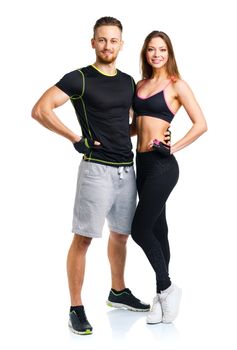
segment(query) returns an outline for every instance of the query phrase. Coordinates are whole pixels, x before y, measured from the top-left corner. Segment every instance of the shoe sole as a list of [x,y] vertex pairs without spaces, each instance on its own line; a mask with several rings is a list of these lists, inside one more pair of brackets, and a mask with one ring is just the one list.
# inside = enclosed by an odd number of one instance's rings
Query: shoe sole
[[150,322],[146,321],[146,324],[151,325],[159,324],[162,323],[162,320],[155,322]]
[[112,302],[108,300],[107,299],[106,303],[108,306],[121,309],[122,308],[124,308],[131,311],[140,312],[145,312],[150,311],[150,308],[144,309],[140,309],[129,306],[125,304],[118,303]]
[[93,333],[92,330],[88,329],[84,331],[78,331],[73,328],[71,323],[69,320],[68,326],[72,333],[80,335],[89,335]]

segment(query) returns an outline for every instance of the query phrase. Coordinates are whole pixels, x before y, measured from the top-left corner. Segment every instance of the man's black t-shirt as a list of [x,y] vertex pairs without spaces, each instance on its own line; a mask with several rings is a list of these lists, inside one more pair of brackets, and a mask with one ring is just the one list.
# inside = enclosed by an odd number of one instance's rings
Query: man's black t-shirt
[[89,154],[84,155],[84,159],[90,161],[113,166],[133,165],[133,160],[132,145],[129,133],[129,112],[134,94],[135,83],[132,77],[118,70],[114,76],[106,75],[101,72],[95,67],[91,65],[71,72],[66,75],[55,85],[68,95],[75,109],[76,114],[82,130],[82,135],[88,139],[100,141],[102,148],[91,150]]

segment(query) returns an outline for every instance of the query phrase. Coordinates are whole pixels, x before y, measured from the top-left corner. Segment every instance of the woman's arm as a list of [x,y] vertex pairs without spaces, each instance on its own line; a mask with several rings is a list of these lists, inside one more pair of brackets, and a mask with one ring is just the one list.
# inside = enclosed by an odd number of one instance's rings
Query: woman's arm
[[171,147],[171,154],[176,152],[182,149],[187,146],[193,142],[205,132],[207,131],[207,124],[205,118],[201,109],[191,89],[186,82],[182,80],[178,80],[174,85],[176,93],[177,93],[177,97],[180,103],[185,109],[189,117],[193,124],[190,130],[185,134],[183,138],[182,138],[173,145]]
[[137,135],[136,124],[136,115],[135,117],[134,112],[131,107],[130,111],[129,116],[130,114],[130,119],[132,120],[129,126],[130,137]]

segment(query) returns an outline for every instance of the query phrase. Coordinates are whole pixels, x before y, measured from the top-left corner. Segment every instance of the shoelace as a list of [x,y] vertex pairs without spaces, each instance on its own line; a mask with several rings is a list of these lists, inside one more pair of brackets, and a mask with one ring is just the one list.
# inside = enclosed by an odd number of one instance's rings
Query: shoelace
[[164,312],[169,313],[169,311],[168,306],[166,301],[167,295],[164,299],[163,297],[161,302],[162,304],[162,308]]
[[84,322],[88,323],[88,321],[84,310],[80,310],[80,312],[77,312],[75,311],[78,318],[81,323],[86,323]]
[[156,295],[153,300],[153,304],[151,310],[152,311],[154,311],[157,303],[159,302],[159,297],[160,296]]
[[140,302],[140,300],[134,296],[130,290],[131,289],[126,288],[125,292],[126,291],[129,295],[129,297],[133,298],[131,299],[138,301],[136,302]]

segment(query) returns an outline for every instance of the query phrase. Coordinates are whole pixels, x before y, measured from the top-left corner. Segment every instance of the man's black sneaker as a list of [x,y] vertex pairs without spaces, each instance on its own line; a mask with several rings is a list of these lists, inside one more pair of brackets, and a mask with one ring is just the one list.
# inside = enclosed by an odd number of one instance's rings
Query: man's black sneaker
[[151,310],[150,309],[150,305],[140,301],[140,300],[136,298],[128,288],[127,288],[122,291],[118,293],[115,292],[111,289],[107,302],[106,302],[108,306],[114,307],[117,308],[125,308],[132,311],[139,311],[143,312]]
[[69,327],[73,333],[84,335],[92,334],[92,327],[88,321],[85,313],[84,306],[80,306],[75,310],[70,311],[69,316]]

